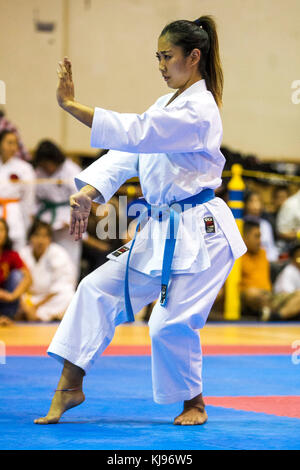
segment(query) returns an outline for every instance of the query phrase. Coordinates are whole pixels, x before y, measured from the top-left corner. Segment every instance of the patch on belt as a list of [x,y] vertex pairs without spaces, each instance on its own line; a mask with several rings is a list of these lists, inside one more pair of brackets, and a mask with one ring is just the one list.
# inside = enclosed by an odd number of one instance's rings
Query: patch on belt
[[204,220],[206,233],[215,233],[215,225],[213,217],[204,217]]
[[117,250],[111,253],[113,256],[117,257],[130,250],[129,249],[127,246],[122,246],[124,247],[121,247]]

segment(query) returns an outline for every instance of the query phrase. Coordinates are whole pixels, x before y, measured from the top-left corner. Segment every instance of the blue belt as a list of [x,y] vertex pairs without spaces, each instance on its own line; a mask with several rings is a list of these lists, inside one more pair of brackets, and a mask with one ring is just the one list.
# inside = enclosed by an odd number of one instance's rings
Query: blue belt
[[[161,283],[161,297],[160,302],[163,307],[166,307],[169,281],[171,273],[171,268],[175,247],[180,217],[180,213],[184,210],[209,201],[215,197],[214,191],[211,189],[203,189],[200,193],[180,201],[173,202],[169,207],[170,214],[169,216],[168,233],[169,237],[166,238],[164,250]],[[128,322],[134,322],[134,317],[129,292],[129,263],[131,254],[141,222],[145,218],[145,214],[150,216],[163,209],[155,206],[152,206],[143,199],[139,199],[139,203],[143,204],[147,209],[139,217],[135,232],[129,252],[126,266],[125,283],[125,305]],[[162,220],[161,216],[158,220]],[[178,209],[181,209],[179,213]]]

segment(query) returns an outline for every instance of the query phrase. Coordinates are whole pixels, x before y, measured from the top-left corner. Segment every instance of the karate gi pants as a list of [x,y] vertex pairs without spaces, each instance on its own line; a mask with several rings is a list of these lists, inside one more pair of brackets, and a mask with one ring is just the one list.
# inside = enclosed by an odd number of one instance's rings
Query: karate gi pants
[[[202,355],[199,331],[205,324],[211,308],[219,291],[233,266],[234,261],[230,247],[222,231],[218,228],[216,233],[206,234],[205,239],[211,262],[211,267],[204,271],[196,273],[173,274],[169,283],[167,307],[162,307],[158,300],[152,312],[149,323],[149,329],[152,347],[152,374],[153,396],[155,402],[164,404],[191,399],[202,392]],[[124,295],[125,266],[117,261],[110,260],[82,279],[75,294],[48,349],[48,354],[63,362],[64,358],[87,372],[94,362],[111,342],[116,326],[126,321]],[[129,276],[131,301],[134,313],[138,313],[143,307],[159,298],[160,294],[161,280],[160,276],[152,277],[130,268]]]

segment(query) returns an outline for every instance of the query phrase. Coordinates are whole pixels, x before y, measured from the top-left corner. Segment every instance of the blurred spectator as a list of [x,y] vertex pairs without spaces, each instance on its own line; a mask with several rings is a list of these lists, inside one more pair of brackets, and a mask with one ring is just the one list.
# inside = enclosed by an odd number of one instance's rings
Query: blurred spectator
[[[73,237],[69,234],[70,209],[69,202],[69,198],[73,193],[77,191],[74,183],[74,179],[81,171],[80,166],[75,163],[70,159],[67,159],[58,146],[50,140],[43,140],[38,146],[35,152],[33,163],[36,169],[36,177],[49,179],[49,182],[38,183],[36,191],[37,203],[37,210],[36,217],[45,222],[51,225],[53,232],[53,241],[63,247],[67,251],[75,266],[77,278],[79,277],[82,246],[82,241],[75,242]],[[56,182],[51,182],[50,179],[57,180]]]
[[276,219],[279,211],[284,202],[288,199],[289,195],[289,191],[287,186],[285,186],[279,185],[281,186],[276,186],[272,188],[272,193],[271,197],[272,199],[271,201],[273,209],[272,212],[269,212],[263,216],[270,222],[272,226],[274,239],[276,240],[278,239],[278,235],[276,229]]
[[[274,285],[274,289],[275,293],[292,293],[298,290],[300,295],[300,241],[291,246],[289,253],[290,257],[290,261],[285,267],[279,274],[276,280]],[[300,297],[298,301],[299,306],[298,307],[300,312]]]
[[276,222],[277,227],[277,231],[280,237],[288,242],[292,242],[300,238],[300,189],[298,192],[290,197],[284,202],[279,211]]
[[33,281],[31,286],[23,296],[21,303],[22,311],[28,321],[46,321],[61,320],[67,307],[71,300],[75,292],[75,285],[74,268],[72,262],[64,248],[52,242],[52,233],[50,225],[40,221],[35,221],[30,229],[28,234],[29,244],[21,250],[21,255],[30,270]]
[[0,218],[0,326],[5,326],[11,324],[17,312],[19,305],[19,300],[21,296],[28,288],[31,282],[31,277],[27,268],[17,252],[12,250],[12,243],[9,237],[8,226],[5,220]]
[[27,150],[26,149],[23,143],[19,133],[17,127],[8,120],[5,117],[5,113],[3,109],[0,109],[0,133],[5,130],[12,132],[16,135],[18,144],[18,148],[16,153],[15,156],[20,158],[24,160],[30,161],[31,160],[31,156]]
[[13,248],[17,251],[26,244],[26,232],[31,222],[31,218],[34,211],[34,180],[35,176],[32,166],[28,163],[16,157],[18,146],[16,134],[11,131],[5,130],[0,133],[0,216],[6,219],[9,227],[10,237],[13,242]]
[[245,218],[248,216],[257,218],[259,222],[260,229],[261,235],[261,243],[266,252],[268,261],[278,261],[279,251],[275,244],[271,223],[262,217],[263,207],[262,201],[259,193],[255,192],[249,192],[245,197],[245,204],[244,208]]
[[[244,240],[248,251],[241,258],[242,267],[241,278],[241,296],[243,315],[254,315],[258,318],[265,321],[270,320],[272,321],[277,320],[296,319],[300,312],[299,291],[288,293],[280,291],[273,293],[270,276],[270,266],[264,250],[261,246],[261,236],[259,223],[254,221],[246,221],[244,224]],[[298,254],[295,254],[297,260]]]

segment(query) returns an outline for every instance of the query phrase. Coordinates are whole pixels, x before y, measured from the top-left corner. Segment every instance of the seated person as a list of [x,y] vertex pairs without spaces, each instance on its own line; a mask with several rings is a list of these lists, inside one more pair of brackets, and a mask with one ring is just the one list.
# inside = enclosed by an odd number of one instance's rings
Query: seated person
[[286,306],[280,310],[281,314],[281,317],[286,319],[290,318],[294,320],[296,319],[300,319],[300,242],[297,242],[291,246],[289,251],[290,261],[280,273],[277,278],[274,285],[274,292],[277,294],[278,302],[286,302],[289,308],[287,310]]
[[12,243],[9,237],[8,230],[8,226],[5,220],[0,218],[0,326],[5,326],[11,324],[18,310],[20,296],[29,288],[31,281],[31,276],[27,268],[17,252],[12,250]]
[[[82,247],[82,241],[75,242],[69,232],[70,210],[69,198],[76,190],[74,179],[81,171],[81,167],[79,166],[64,154],[60,148],[53,142],[48,140],[42,140],[35,151],[33,163],[35,167],[36,177],[45,181],[40,181],[36,189],[36,195],[37,203],[36,218],[51,225],[53,233],[53,241],[64,248],[68,253],[73,262],[75,273],[79,278]],[[51,180],[57,180],[57,184],[51,183]]]
[[242,308],[244,314],[256,315],[260,319],[265,321],[269,320],[274,321],[279,320],[294,319],[300,312],[300,308],[295,309],[295,299],[299,304],[298,292],[283,296],[282,293],[273,293],[270,277],[270,265],[267,259],[265,251],[261,246],[261,238],[260,227],[258,222],[247,220],[244,225],[244,240],[248,251],[241,257],[241,285],[240,283]]
[[278,233],[281,238],[287,242],[293,242],[297,241],[300,237],[300,189],[296,193],[288,198],[282,205],[278,213],[276,221],[276,228]]
[[35,221],[29,231],[28,236],[29,244],[21,250],[21,255],[31,272],[33,281],[32,284],[22,298],[21,306],[23,314],[28,321],[47,321],[60,320],[63,316],[65,311],[75,292],[75,282],[74,267],[72,262],[64,248],[52,242],[52,233],[50,225],[41,221]]
[[255,192],[251,192],[246,194],[244,204],[245,202],[244,210],[245,218],[254,217],[258,219],[260,228],[261,236],[261,242],[262,246],[265,250],[267,257],[268,261],[273,262],[277,261],[279,256],[279,251],[275,243],[274,239],[272,226],[269,221],[262,217],[263,207],[262,201],[259,193]]

